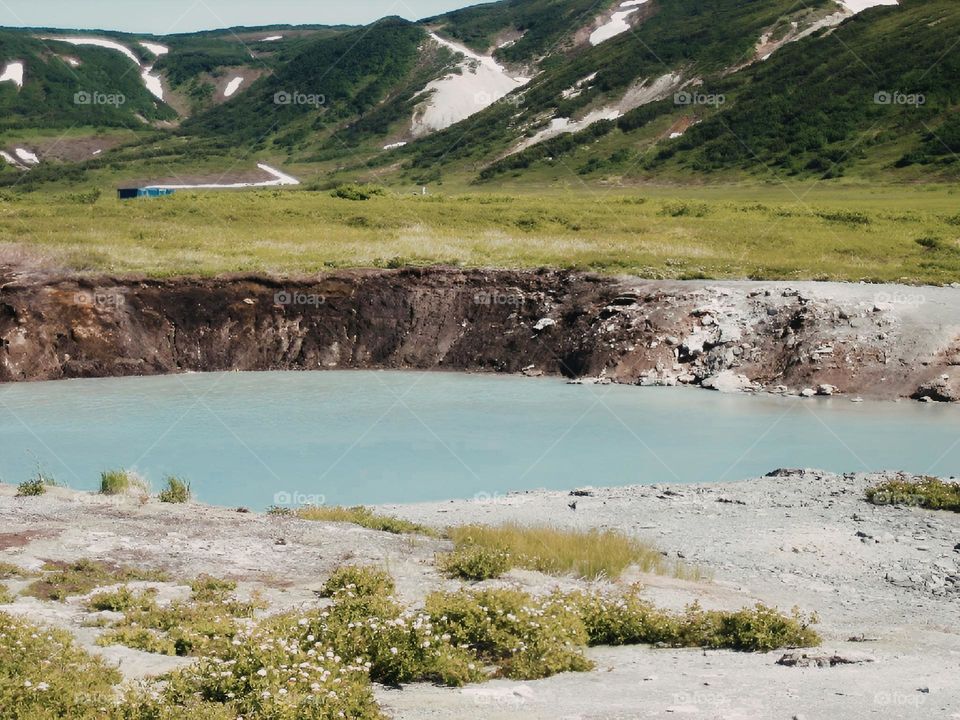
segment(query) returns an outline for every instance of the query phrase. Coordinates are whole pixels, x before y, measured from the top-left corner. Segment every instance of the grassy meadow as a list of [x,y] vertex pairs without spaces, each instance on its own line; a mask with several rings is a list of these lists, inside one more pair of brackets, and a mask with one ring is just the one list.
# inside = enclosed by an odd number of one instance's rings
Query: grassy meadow
[[112,194],[92,192],[0,193],[0,258],[33,259],[46,265],[82,272],[140,273],[161,278],[185,274],[207,276],[231,272],[309,273],[337,268],[443,264],[470,267],[529,268],[547,266],[665,278],[738,278],[888,281],[941,284],[960,280],[960,195],[948,185],[867,187],[833,183],[816,185],[740,185],[689,187],[658,186],[625,188],[536,187],[485,194],[469,190],[424,196],[393,191],[361,201],[333,197],[329,191],[273,189],[183,192],[164,199],[119,202]]

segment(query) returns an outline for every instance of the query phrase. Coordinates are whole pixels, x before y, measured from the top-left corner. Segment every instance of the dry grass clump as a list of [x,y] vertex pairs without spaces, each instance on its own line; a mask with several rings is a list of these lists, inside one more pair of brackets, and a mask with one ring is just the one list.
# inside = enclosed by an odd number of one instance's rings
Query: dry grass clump
[[683,565],[667,563],[662,551],[616,531],[608,530],[572,531],[549,527],[526,527],[515,523],[500,526],[470,525],[450,528],[446,533],[455,542],[455,554],[446,560],[446,567],[455,572],[462,567],[467,573],[456,573],[467,578],[473,568],[498,567],[504,557],[510,567],[519,567],[554,575],[570,575],[587,580],[616,579],[630,566],[636,566],[644,572],[681,577],[696,577],[699,573]]

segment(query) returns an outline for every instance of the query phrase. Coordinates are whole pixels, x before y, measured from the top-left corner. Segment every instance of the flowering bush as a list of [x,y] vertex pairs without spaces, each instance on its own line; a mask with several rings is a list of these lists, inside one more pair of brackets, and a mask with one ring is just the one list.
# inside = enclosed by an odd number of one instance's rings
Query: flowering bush
[[536,679],[567,671],[585,671],[593,668],[592,663],[583,656],[580,648],[587,644],[587,633],[575,607],[559,594],[544,598],[535,598],[519,590],[496,589],[469,592],[435,593],[427,598],[426,609],[439,630],[459,645],[469,647],[485,662],[498,665],[503,676],[518,679]]
[[68,633],[40,628],[0,612],[0,720],[52,720],[62,718],[85,720],[102,717],[99,708],[112,705],[113,687],[120,679],[119,673],[99,660],[91,657],[75,646],[73,639]]
[[388,573],[374,568],[357,566],[345,566],[336,570],[326,582],[322,591],[322,597],[332,597],[340,590],[350,590],[360,596],[392,595],[395,589],[395,585],[393,579]]

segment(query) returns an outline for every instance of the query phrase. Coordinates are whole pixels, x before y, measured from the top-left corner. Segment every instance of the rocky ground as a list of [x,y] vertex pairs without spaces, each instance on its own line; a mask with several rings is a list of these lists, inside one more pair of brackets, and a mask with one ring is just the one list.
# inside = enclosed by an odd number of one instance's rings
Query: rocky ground
[[[665,553],[701,567],[711,579],[695,582],[631,573],[624,581],[640,580],[652,601],[677,608],[697,599],[707,607],[738,608],[758,601],[820,613],[824,647],[779,664],[785,652],[760,654],[637,647],[591,649],[599,670],[583,674],[566,674],[535,682],[498,681],[457,690],[420,685],[377,691],[390,716],[400,719],[625,719],[661,717],[718,718],[960,718],[960,514],[870,504],[863,499],[864,488],[886,476],[857,474],[841,476],[810,470],[784,471],[750,481],[718,485],[668,485],[586,489],[577,493],[533,492],[480,501],[384,507],[385,511],[439,527],[469,522],[551,523],[572,528],[616,528],[658,545]],[[204,572],[240,580],[242,593],[262,591],[274,611],[317,602],[314,594],[334,567],[349,562],[385,564],[397,578],[400,594],[414,604],[429,590],[455,584],[438,576],[431,560],[444,541],[378,533],[347,525],[316,523],[196,505],[176,506],[106,498],[56,488],[41,498],[14,498],[15,489],[0,485],[0,560],[35,568],[45,560],[91,558],[166,570],[175,578],[188,578]],[[84,626],[80,599],[61,604],[21,598],[4,610],[71,629],[86,646],[117,662],[130,678],[161,672],[184,661],[117,648],[95,648],[96,629]],[[578,583],[515,570],[504,581],[538,592]],[[183,593],[182,583],[174,581],[162,587],[165,594]]]
[[892,399],[909,397],[948,402],[960,397],[960,288],[800,282],[650,281],[554,271],[529,272],[432,268],[389,271],[347,271],[300,279],[256,277],[156,280],[129,278],[63,276],[36,269],[4,267],[0,257],[0,381],[159,374],[188,371],[404,368],[562,375],[592,381],[655,385],[690,384],[721,391],[764,391]]

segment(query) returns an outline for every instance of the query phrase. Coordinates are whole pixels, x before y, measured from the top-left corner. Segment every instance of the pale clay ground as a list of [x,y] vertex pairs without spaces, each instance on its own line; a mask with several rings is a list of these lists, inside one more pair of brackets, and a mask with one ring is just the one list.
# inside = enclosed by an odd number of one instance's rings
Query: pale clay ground
[[[824,668],[793,668],[776,665],[783,652],[760,654],[639,647],[589,649],[599,668],[595,672],[562,675],[536,682],[497,681],[458,690],[414,684],[401,690],[378,688],[377,695],[390,716],[402,720],[506,719],[603,720],[646,718],[833,718],[960,718],[960,551],[960,515],[866,504],[863,489],[878,478],[864,475],[841,476],[809,471],[722,485],[674,485],[597,489],[569,509],[569,494],[543,491],[488,499],[381,508],[387,512],[441,527],[469,522],[547,522],[571,528],[616,528],[656,544],[670,556],[681,555],[713,576],[700,583],[632,574],[626,580],[643,580],[646,595],[663,606],[680,607],[697,598],[707,607],[737,608],[759,602],[820,613],[823,651],[869,662]],[[333,568],[347,562],[384,564],[396,577],[403,600],[416,604],[429,589],[457,584],[440,578],[430,563],[444,541],[386,535],[347,525],[314,523],[197,505],[175,506],[105,498],[56,488],[44,498],[14,498],[15,488],[0,485],[0,560],[36,567],[45,559],[92,558],[167,569],[176,577],[188,578],[204,572],[240,580],[241,595],[260,588],[275,610],[314,604],[314,592]],[[118,663],[129,678],[159,673],[185,662],[118,648],[99,649],[92,644],[98,630],[80,627],[80,599],[61,604],[22,599],[3,609],[72,630],[84,645]],[[506,580],[536,592],[577,583],[515,570]],[[167,585],[164,597],[186,593],[182,586]]]

